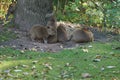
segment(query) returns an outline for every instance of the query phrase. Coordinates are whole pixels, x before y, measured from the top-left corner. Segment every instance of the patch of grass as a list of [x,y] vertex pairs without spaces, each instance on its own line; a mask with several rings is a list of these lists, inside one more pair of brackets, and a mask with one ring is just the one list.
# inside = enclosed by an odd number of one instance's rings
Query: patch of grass
[[[0,79],[7,80],[11,80],[9,79],[16,80],[45,80],[43,79],[50,80],[115,80],[113,79],[118,80],[120,79],[120,50],[113,49],[116,47],[120,46],[119,43],[120,42],[114,42],[102,43],[94,42],[96,43],[92,43],[70,50],[64,50],[60,52],[54,53],[44,53],[40,52],[24,51],[14,50],[10,48],[0,48]],[[84,79],[82,75],[80,75],[84,73],[88,73],[91,75],[90,78],[86,78]],[[97,59],[99,61],[94,61]]]
[[0,32],[0,42],[2,42],[7,41],[11,39],[15,39],[16,37],[15,33],[11,32],[13,31],[9,31],[6,29],[8,28],[4,29],[1,31]]

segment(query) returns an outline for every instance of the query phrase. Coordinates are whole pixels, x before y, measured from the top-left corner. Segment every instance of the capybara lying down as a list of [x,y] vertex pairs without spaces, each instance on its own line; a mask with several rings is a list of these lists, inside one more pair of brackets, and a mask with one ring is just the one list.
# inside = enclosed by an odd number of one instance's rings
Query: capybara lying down
[[87,28],[83,28],[81,29],[75,30],[71,36],[71,40],[77,43],[83,43],[88,42],[92,42],[94,39],[93,33]]
[[48,36],[50,35],[54,35],[54,34],[51,28],[53,27],[47,26],[43,26],[38,24],[33,26],[32,26],[29,33],[30,33],[30,37],[32,40],[33,41],[37,40],[38,41],[43,43],[47,43],[48,41]]

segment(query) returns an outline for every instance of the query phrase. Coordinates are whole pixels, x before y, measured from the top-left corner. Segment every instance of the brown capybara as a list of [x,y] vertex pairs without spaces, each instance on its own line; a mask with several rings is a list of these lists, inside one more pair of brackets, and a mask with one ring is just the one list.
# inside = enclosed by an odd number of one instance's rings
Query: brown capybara
[[60,42],[66,42],[68,40],[67,33],[67,32],[63,24],[60,24],[57,28],[57,41]]
[[55,17],[52,16],[47,23],[47,27],[48,25],[52,30],[54,34],[49,36],[48,39],[48,43],[56,43],[57,41],[57,25]]
[[48,43],[56,43],[57,41],[57,36],[55,35],[50,35],[48,38]]
[[71,40],[77,43],[79,43],[92,42],[94,40],[93,33],[87,28],[83,28],[81,29],[75,30],[72,35],[71,38]]
[[32,40],[32,41],[37,40],[44,43],[47,43],[49,41],[47,39],[49,35],[53,35],[53,33],[49,26],[35,25],[33,27],[32,25],[32,29],[31,27],[29,34],[30,32],[30,36]]

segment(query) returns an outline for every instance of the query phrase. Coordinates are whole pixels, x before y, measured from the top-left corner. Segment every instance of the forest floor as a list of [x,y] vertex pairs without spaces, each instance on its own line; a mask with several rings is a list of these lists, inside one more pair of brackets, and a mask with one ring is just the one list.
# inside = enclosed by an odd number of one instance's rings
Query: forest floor
[[[44,43],[40,43],[35,41],[35,42],[31,41],[31,39],[29,38],[29,36],[28,36],[28,32],[21,30],[18,28],[15,27],[14,28],[8,28],[8,27],[6,28],[6,27],[2,27],[2,26],[0,27],[0,34],[1,34],[2,38],[1,40],[2,42],[0,42],[0,47],[11,47],[15,49],[18,49],[18,50],[31,50],[31,51],[42,51],[42,52],[56,52],[64,49],[70,49],[75,47],[77,47],[81,45],[83,45],[88,43],[75,43],[71,41],[64,43],[63,45],[62,43],[44,44]],[[105,42],[112,41],[112,40],[117,40],[117,41],[120,41],[120,37],[117,37],[120,36],[120,35],[117,35],[112,33],[109,33],[109,32],[102,32],[97,29],[94,28],[90,28],[90,30],[93,32],[95,40],[94,42],[102,42],[102,43],[105,43]],[[68,34],[68,37],[70,37],[71,33],[76,29],[78,28],[78,25],[77,24],[64,23],[65,26]],[[7,38],[11,38],[10,40],[9,39],[7,40]],[[5,38],[4,36],[7,36],[7,38]],[[5,33],[5,35],[4,34]],[[8,33],[6,34],[6,33]],[[14,34],[14,33],[16,33]],[[4,39],[2,40],[2,39]],[[79,26],[80,27],[80,26]]]

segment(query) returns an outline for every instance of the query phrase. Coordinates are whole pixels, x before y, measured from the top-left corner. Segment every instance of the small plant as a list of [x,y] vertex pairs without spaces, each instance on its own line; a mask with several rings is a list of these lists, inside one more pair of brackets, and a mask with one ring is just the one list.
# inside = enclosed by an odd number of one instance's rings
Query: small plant
[[120,9],[119,11],[120,4],[119,4],[120,2],[118,0],[116,1],[101,1],[95,0],[97,1],[89,0],[83,0],[85,1],[76,0],[74,1],[71,0],[67,1],[67,3],[63,5],[61,5],[61,7],[57,7],[57,8],[61,8],[63,6],[65,7],[61,9],[63,9],[64,10],[58,9],[56,13],[57,17],[58,20],[62,20],[67,21],[74,22],[87,25],[90,26],[94,26],[104,28],[102,27],[106,28],[110,28],[114,27],[116,28],[120,28],[120,19],[119,21],[120,13]]
[[8,41],[8,40],[16,38],[15,32],[14,34],[12,31],[8,31],[5,27],[0,33],[0,42]]

